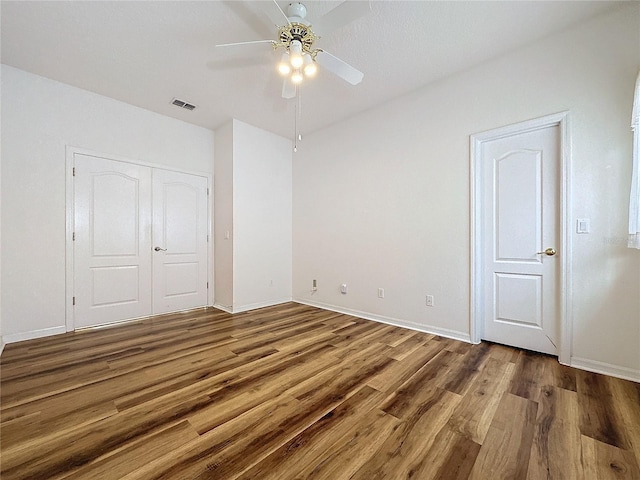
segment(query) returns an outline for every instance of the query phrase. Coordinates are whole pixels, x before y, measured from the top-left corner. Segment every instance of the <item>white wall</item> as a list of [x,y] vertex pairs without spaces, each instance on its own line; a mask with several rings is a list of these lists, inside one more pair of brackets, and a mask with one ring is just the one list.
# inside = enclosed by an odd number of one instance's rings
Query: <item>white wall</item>
[[214,227],[215,269],[215,305],[230,311],[233,307],[233,120],[215,131],[215,159],[214,192]]
[[205,173],[213,173],[214,140],[212,131],[198,127],[16,69],[2,64],[2,180],[2,246],[2,296],[1,303],[2,332],[5,339],[10,341],[64,331],[65,319],[65,147],[69,145],[139,161]]
[[[1,299],[2,295],[0,293],[0,355],[4,349],[5,343],[4,338],[2,332],[3,331],[2,324],[2,304]],[[2,220],[1,222],[2,214],[1,216],[2,209],[1,200],[2,196],[2,192],[1,185],[2,185],[1,178],[1,172],[0,174],[0,253],[1,251],[1,228]],[[1,161],[2,159],[2,146],[0,141],[0,173],[2,169]],[[1,283],[1,254],[0,257],[0,292],[2,292]],[[0,113],[2,110],[2,106],[1,108],[2,100],[0,95]],[[2,127],[0,121],[0,139]]]
[[233,124],[233,268],[233,311],[240,311],[290,301],[292,293],[292,149],[290,140],[234,119]]
[[[305,138],[294,163],[294,299],[462,338],[469,337],[470,279],[469,135],[564,110],[571,110],[572,134],[572,204],[570,225],[578,218],[591,217],[592,234],[570,236],[573,250],[573,325],[572,362],[582,367],[640,379],[640,254],[625,247],[631,164],[631,134],[629,126],[634,82],[640,67],[640,4],[629,4],[612,13],[436,83]],[[425,294],[435,295],[435,307],[425,307]],[[339,284],[348,283],[349,294],[341,295]],[[377,287],[385,288],[385,299],[377,299]],[[318,292],[310,292],[312,279],[318,279]]]

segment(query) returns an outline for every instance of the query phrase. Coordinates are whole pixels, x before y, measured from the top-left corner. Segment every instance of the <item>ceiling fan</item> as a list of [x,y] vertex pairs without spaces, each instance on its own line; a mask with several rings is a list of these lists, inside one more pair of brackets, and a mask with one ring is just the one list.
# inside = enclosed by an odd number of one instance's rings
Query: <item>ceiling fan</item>
[[[316,73],[319,66],[334,74],[352,85],[357,85],[362,81],[364,73],[323,49],[315,47],[315,43],[320,37],[306,18],[308,9],[300,2],[289,3],[286,15],[276,1],[272,0],[279,12],[278,21],[270,15],[277,28],[277,40],[261,40],[221,44],[215,47],[225,47],[263,43],[270,43],[275,51],[282,48],[283,52],[278,65],[278,70],[284,77],[282,97],[286,99],[294,98],[297,92],[297,88],[305,78],[312,78]],[[317,31],[326,34],[349,23],[370,11],[370,1],[346,1],[318,19],[317,26]],[[287,23],[281,26],[277,25],[283,21]]]

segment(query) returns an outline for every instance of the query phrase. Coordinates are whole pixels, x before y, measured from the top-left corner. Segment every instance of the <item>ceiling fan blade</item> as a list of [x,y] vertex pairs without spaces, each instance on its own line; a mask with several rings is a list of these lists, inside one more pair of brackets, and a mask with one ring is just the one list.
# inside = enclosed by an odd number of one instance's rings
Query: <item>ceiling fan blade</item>
[[282,93],[282,97],[286,99],[290,99],[295,97],[296,95],[296,87],[291,81],[289,78],[285,78],[283,82]]
[[276,0],[273,0],[273,2],[285,20],[287,24],[290,24],[290,22],[287,16],[279,5]]
[[288,17],[278,4],[276,0],[272,0],[271,2],[264,1],[260,2],[257,2],[257,6],[269,19],[274,26],[279,27],[285,25],[290,24]]
[[236,42],[232,43],[220,44],[216,45],[216,47],[223,47],[236,46],[253,44],[266,43],[270,43],[274,45],[275,45],[276,42],[272,40],[258,40],[256,41]]
[[342,60],[323,50],[320,50],[315,57],[316,62],[322,67],[346,81],[352,85],[357,85],[362,81],[364,74]]
[[315,21],[313,23],[313,30],[320,33],[320,35],[325,36],[334,31],[371,12],[371,7],[370,0],[365,1],[345,1]]

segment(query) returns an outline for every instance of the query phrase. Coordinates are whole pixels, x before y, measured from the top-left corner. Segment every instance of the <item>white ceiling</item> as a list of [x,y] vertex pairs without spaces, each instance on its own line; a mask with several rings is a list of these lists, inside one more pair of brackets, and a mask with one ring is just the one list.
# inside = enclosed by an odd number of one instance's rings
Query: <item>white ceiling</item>
[[[281,99],[281,80],[274,68],[279,55],[267,44],[239,47],[215,48],[220,43],[276,38],[277,30],[263,11],[276,7],[271,2],[215,1],[1,1],[1,57],[3,63],[214,130],[232,117],[284,136],[293,136],[294,101]],[[507,52],[620,5],[616,2],[558,1],[451,2],[447,1],[372,1],[369,14],[319,40],[316,45],[341,58],[365,73],[364,82],[354,87],[324,71],[301,89],[301,126],[303,132],[311,132],[437,80]],[[306,1],[310,23],[342,2],[326,1]],[[198,106],[192,113],[169,104],[174,96]],[[278,1],[284,10],[289,2]]]

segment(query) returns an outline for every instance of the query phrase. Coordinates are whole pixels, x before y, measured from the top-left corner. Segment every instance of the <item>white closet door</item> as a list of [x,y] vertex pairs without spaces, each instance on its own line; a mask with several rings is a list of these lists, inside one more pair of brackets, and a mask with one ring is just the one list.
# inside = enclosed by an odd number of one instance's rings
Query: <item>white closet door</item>
[[153,269],[154,273],[153,290],[153,313],[158,314],[207,305],[207,243],[208,239],[207,216],[207,178],[198,176],[163,170],[153,169]]
[[91,156],[75,154],[74,204],[74,295],[75,299],[74,320],[75,328],[106,324],[121,320],[149,315],[151,310],[151,168]]

